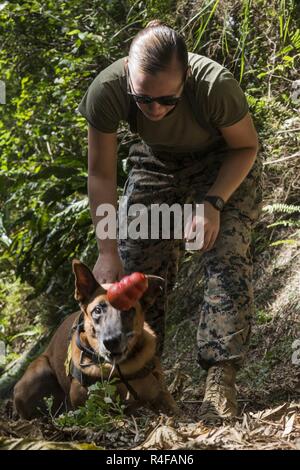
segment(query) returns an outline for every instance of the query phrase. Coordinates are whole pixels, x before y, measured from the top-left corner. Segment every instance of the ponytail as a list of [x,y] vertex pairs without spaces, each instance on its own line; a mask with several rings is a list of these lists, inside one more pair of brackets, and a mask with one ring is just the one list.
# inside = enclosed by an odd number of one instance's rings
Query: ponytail
[[132,42],[129,53],[129,62],[138,67],[142,72],[153,75],[166,70],[175,58],[182,69],[183,76],[188,67],[188,51],[183,37],[174,30],[160,20],[152,20],[147,24],[145,28],[138,33]]

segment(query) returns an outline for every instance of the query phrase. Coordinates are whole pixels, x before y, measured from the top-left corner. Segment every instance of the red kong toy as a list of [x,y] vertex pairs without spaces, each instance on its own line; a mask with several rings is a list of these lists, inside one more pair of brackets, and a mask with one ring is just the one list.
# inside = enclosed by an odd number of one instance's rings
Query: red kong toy
[[147,277],[143,273],[136,272],[128,276],[123,277],[119,282],[115,283],[108,289],[107,294],[108,300],[112,306],[120,310],[128,310],[141,298],[148,287],[148,281]]

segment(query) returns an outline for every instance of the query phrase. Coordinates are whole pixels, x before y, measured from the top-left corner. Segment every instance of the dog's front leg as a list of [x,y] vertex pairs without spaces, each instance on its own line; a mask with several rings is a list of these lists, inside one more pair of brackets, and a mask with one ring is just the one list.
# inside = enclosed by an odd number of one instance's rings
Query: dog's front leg
[[162,412],[168,415],[173,415],[177,416],[181,415],[181,412],[176,402],[173,398],[169,391],[165,388],[164,389],[160,391],[160,392],[156,398],[156,400],[152,402],[150,407],[151,407],[153,411],[160,412]]
[[87,399],[87,389],[82,385],[81,385],[77,379],[73,379],[71,383],[71,385],[69,395],[71,404],[73,408],[77,408],[80,406],[84,405]]

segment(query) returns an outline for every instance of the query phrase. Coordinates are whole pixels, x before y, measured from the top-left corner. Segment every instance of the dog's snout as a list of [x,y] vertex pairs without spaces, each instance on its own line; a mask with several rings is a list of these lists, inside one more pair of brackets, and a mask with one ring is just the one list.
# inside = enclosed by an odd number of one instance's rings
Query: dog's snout
[[103,340],[103,343],[106,349],[112,353],[116,353],[120,352],[121,343],[122,335],[120,334],[118,335],[116,335],[108,337]]

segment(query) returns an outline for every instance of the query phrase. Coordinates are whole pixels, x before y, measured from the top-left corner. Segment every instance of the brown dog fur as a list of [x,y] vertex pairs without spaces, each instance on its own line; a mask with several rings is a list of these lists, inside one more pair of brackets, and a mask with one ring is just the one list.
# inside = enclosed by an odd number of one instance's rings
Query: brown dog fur
[[[106,358],[110,353],[104,346],[105,341],[98,340],[106,334],[105,329],[110,332],[117,328],[124,328],[122,321],[129,324],[133,332],[132,336],[124,335],[126,346],[119,364],[123,377],[129,376],[128,381],[138,395],[138,400],[135,400],[125,384],[121,381],[117,383],[117,389],[122,400],[126,403],[128,411],[132,412],[137,406],[146,405],[155,410],[173,414],[178,412],[177,405],[165,386],[163,374],[159,358],[155,355],[156,347],[156,338],[154,332],[144,320],[144,311],[152,304],[159,289],[159,278],[149,276],[149,287],[143,297],[134,307],[134,312],[130,314],[130,321],[125,317],[126,313],[117,311],[108,302],[105,289],[97,283],[89,269],[79,261],[73,260],[73,269],[75,276],[75,297],[79,302],[84,318],[84,331],[80,333],[80,339],[82,343]],[[16,385],[14,391],[14,407],[22,418],[31,419],[39,414],[45,407],[43,397],[54,396],[53,413],[60,413],[68,409],[73,409],[83,404],[87,398],[87,387],[83,386],[79,381],[66,373],[65,363],[68,352],[70,332],[74,323],[81,313],[75,312],[66,318],[57,330],[45,352],[30,364],[22,378]],[[90,364],[82,369],[80,363],[80,356],[81,352],[76,344],[74,333],[71,340],[71,356],[74,365],[90,377],[97,379],[119,377],[117,370],[113,366],[113,361],[107,361],[101,365],[91,364],[89,357],[83,357],[83,363]],[[97,325],[93,316],[95,309],[99,305],[107,309],[106,320],[102,329]],[[149,362],[153,365],[145,377],[141,372]],[[114,318],[116,323],[111,323]]]

